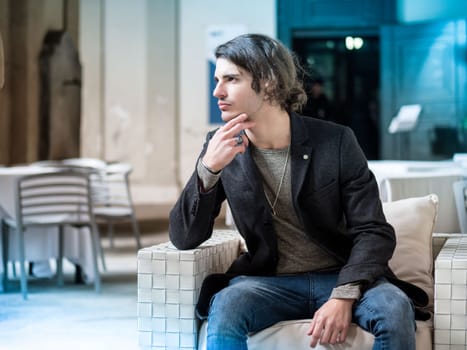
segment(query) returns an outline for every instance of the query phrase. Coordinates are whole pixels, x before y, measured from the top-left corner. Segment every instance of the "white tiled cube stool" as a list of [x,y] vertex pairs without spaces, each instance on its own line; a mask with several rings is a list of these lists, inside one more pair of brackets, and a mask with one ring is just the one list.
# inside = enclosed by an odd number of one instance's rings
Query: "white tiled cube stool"
[[169,242],[141,249],[138,253],[138,301],[137,305],[138,335],[140,349],[163,350],[181,349],[186,350],[195,350],[197,346],[198,323],[193,310],[198,298],[202,282],[209,273],[225,272],[239,253],[241,246],[240,236],[233,230],[216,230],[212,237],[196,249],[182,251],[178,250]]
[[449,238],[444,245],[437,257],[435,262],[434,327],[434,350],[467,350],[467,237],[463,238]]

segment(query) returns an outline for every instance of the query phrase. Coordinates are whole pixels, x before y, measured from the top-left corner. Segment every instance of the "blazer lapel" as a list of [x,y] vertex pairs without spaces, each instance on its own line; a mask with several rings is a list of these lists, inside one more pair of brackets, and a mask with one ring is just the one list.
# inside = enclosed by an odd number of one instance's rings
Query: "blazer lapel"
[[292,195],[294,203],[297,203],[299,194],[312,161],[312,153],[313,149],[309,141],[310,137],[307,127],[304,124],[302,120],[292,113],[291,116],[291,170],[291,177]]

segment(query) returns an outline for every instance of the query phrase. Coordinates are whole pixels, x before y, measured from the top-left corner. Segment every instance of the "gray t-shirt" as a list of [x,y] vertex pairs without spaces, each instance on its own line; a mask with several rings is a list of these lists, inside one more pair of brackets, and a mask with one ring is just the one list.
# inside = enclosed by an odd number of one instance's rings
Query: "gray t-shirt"
[[[277,269],[277,274],[290,274],[304,272],[316,271],[339,266],[338,261],[320,248],[308,237],[291,204],[292,203],[290,161],[288,161],[284,171],[284,165],[287,158],[288,148],[278,150],[272,149],[261,149],[251,146],[253,158],[262,176],[264,189],[271,207],[277,195],[277,202],[274,208],[276,215],[273,215],[273,219],[274,225],[277,235],[279,258]],[[279,186],[282,176],[283,180],[281,186]]]

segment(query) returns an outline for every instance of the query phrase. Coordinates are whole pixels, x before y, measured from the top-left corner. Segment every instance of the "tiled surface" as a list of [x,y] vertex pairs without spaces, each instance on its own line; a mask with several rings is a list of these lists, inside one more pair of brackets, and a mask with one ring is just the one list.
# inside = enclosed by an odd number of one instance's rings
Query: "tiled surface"
[[196,249],[183,251],[179,251],[169,242],[142,249],[138,253],[138,300],[137,307],[139,349],[164,350],[180,349],[187,350],[196,350],[198,324],[194,314],[194,309],[199,293],[202,282],[208,274],[219,272],[225,272],[239,252],[240,242],[239,236],[234,231],[226,230],[219,230],[214,233],[212,238]]
[[467,349],[467,238],[451,238],[446,241],[444,246],[441,250],[435,262],[435,286],[434,347],[435,350],[463,350]]

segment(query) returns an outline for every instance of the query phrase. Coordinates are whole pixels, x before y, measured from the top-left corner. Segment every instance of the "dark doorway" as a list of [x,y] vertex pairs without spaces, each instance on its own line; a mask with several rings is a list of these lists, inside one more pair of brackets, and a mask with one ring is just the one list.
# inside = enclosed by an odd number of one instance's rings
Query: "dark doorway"
[[40,76],[40,135],[38,160],[57,160],[68,158],[78,157],[80,152],[80,129],[81,107],[81,66],[78,53],[68,32],[51,30],[46,33],[39,58]]
[[305,82],[318,78],[322,79],[324,92],[330,101],[331,107],[328,119],[352,128],[367,158],[373,160],[380,158],[379,146],[380,142],[379,131],[380,108],[379,103],[380,77],[380,58],[379,37],[374,35],[354,35],[350,36],[340,35],[334,35],[315,37],[301,34],[294,38],[292,42],[292,49],[297,55],[309,74]]

